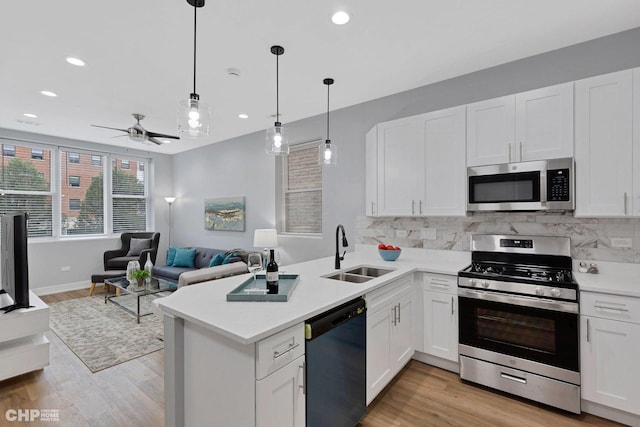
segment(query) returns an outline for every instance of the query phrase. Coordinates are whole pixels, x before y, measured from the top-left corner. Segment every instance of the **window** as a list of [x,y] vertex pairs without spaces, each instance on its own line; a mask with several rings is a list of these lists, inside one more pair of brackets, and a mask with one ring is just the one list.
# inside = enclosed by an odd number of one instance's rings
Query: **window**
[[44,150],[42,149],[37,149],[33,148],[35,149],[31,149],[31,159],[36,160],[44,160]]
[[15,157],[16,155],[16,149],[15,145],[9,145],[3,144],[3,150],[2,150],[4,158],[5,157]]
[[78,176],[69,176],[69,186],[72,187],[80,187],[80,177]]
[[280,185],[278,209],[279,225],[279,231],[283,233],[310,234],[322,233],[322,168],[318,163],[318,149],[319,141],[295,145],[290,147],[290,154],[281,160],[282,178]]
[[91,158],[91,165],[94,166],[102,166],[102,156],[100,155],[92,155]]
[[[51,187],[51,166],[49,162],[34,161],[29,153],[29,147],[21,147],[16,157],[16,145],[3,145],[3,157],[0,164],[0,215],[10,212],[25,211],[29,213],[28,230],[30,237],[39,237],[52,236],[53,232],[52,208],[53,194]],[[50,150],[42,150],[43,155],[50,156]]]
[[72,211],[80,211],[81,209],[81,200],[79,199],[69,199],[69,210]]
[[[147,186],[145,172],[138,170],[129,170],[130,159],[120,159],[120,162],[112,162],[112,186],[113,222],[113,233],[120,233],[126,231],[144,231],[147,227]],[[118,169],[118,163],[122,166]]]
[[79,153],[69,152],[68,155],[68,161],[69,163],[78,164],[80,163],[80,155]]

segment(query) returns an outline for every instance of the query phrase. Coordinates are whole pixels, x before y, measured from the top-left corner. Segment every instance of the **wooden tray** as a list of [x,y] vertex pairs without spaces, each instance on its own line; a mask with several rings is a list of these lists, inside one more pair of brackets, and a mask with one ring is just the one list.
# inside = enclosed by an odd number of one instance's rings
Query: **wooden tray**
[[250,277],[232,291],[226,295],[226,300],[231,302],[236,301],[263,301],[284,302],[288,301],[299,280],[299,275],[295,274],[279,274],[279,285],[277,294],[266,294],[266,275],[257,273],[255,283],[253,277]]

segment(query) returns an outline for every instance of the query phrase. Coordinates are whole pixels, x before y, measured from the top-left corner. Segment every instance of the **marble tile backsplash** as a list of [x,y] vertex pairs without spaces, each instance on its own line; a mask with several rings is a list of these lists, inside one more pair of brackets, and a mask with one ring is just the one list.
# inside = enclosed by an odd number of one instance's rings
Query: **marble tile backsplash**
[[[492,213],[475,213],[466,217],[358,217],[356,221],[356,241],[361,244],[376,244],[382,242],[399,246],[433,249],[469,251],[469,235],[474,234],[547,235],[571,237],[572,258],[579,259],[634,263],[640,263],[640,218],[629,219],[597,218],[576,218],[570,213],[545,213],[541,212],[509,213],[490,212]],[[611,247],[611,238],[632,238],[632,248]],[[435,229],[435,239],[425,239],[424,228]]]

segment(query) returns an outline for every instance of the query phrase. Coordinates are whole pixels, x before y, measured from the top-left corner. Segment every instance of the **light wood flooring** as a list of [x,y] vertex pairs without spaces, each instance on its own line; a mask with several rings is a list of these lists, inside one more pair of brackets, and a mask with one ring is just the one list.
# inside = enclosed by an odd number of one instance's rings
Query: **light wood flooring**
[[[0,382],[0,426],[6,425],[5,412],[9,409],[60,409],[60,423],[11,423],[10,425],[111,426],[135,426],[148,427],[163,426],[163,352],[159,351],[92,374],[84,364],[50,331],[47,336],[50,341],[50,366],[42,370]],[[480,387],[462,383],[455,374],[413,360],[372,404],[359,427],[432,426],[613,426],[617,424],[586,414],[576,416]],[[86,296],[88,291],[84,290],[41,297],[47,303]]]

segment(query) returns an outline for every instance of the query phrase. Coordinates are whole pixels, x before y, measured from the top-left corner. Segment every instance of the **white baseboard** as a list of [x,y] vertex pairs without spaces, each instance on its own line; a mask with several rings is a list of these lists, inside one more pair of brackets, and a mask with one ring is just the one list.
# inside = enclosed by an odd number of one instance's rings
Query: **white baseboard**
[[40,287],[35,288],[31,287],[30,290],[37,295],[46,295],[64,292],[69,291],[82,289],[86,289],[90,288],[91,283],[88,281],[79,281],[81,282],[76,282],[57,285],[50,286]]
[[640,426],[640,416],[636,415],[592,402],[583,399],[581,402],[581,410],[584,412],[627,425],[636,427]]

